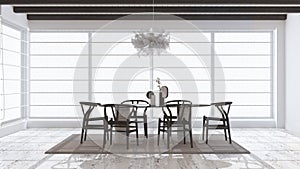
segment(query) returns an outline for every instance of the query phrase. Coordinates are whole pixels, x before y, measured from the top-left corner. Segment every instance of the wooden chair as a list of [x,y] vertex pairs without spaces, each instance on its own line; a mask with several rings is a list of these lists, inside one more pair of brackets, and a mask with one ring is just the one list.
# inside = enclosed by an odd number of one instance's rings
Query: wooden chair
[[[176,104],[192,104],[192,102],[188,100],[169,100],[171,101],[167,101],[165,104],[165,105]],[[174,113],[173,112],[172,117],[167,114],[169,113],[164,112],[164,109],[162,109],[162,110],[164,114],[163,119],[163,123],[166,124],[166,120],[168,118],[177,119],[177,116],[179,112],[178,111],[177,109],[176,113]],[[165,130],[166,125],[164,127],[163,125],[163,130]],[[163,140],[164,138],[164,132],[163,134]]]
[[111,126],[109,130],[110,132],[110,144],[112,144],[112,132],[125,132],[126,134],[126,146],[128,150],[129,148],[129,135],[131,132],[135,132],[136,133],[137,145],[139,144],[138,141],[138,125],[136,121],[134,120],[130,120],[132,119],[132,115],[136,113],[137,109],[137,107],[133,105],[121,104],[109,104],[105,105],[101,105],[104,106],[105,114],[107,114],[107,110],[110,108],[113,116],[108,122],[109,125]]
[[[103,147],[105,147],[106,142],[107,138],[106,137],[108,134],[108,129],[107,116],[105,115],[101,117],[91,117],[91,115],[92,113],[99,104],[100,103],[86,102],[80,102],[81,107],[83,114],[83,121],[81,134],[81,138],[80,143],[82,144],[84,139],[84,141],[86,141],[87,133],[88,129],[95,129],[97,130],[101,129],[104,131],[103,136]],[[101,124],[90,124],[90,122],[96,122],[96,121],[100,123]],[[102,125],[101,123],[102,121]]]
[[[211,129],[224,129],[225,139],[227,142],[227,130],[228,132],[229,141],[230,145],[232,143],[231,138],[230,127],[229,116],[228,116],[232,102],[219,102],[217,103],[213,103],[210,105],[213,105],[218,109],[221,114],[222,117],[221,118],[215,117],[209,117],[203,116],[203,131],[202,140],[204,140],[205,132],[206,130],[206,144],[208,144],[208,130]],[[223,122],[220,124],[210,124],[210,121],[214,121]],[[227,111],[226,112],[225,107],[227,107]]]
[[[160,136],[160,132],[166,132],[167,134],[167,144],[168,150],[170,147],[170,137],[172,132],[178,132],[182,131],[183,132],[184,142],[185,145],[186,141],[186,137],[185,132],[189,132],[191,148],[193,148],[192,130],[191,119],[192,116],[191,111],[192,102],[185,100],[178,101],[178,99],[175,104],[169,104],[173,102],[171,102],[163,107],[164,119],[159,118],[158,127],[158,146],[159,144]],[[173,130],[173,126],[177,128],[177,130]]]
[[[142,108],[139,108],[138,106],[136,113],[135,111],[134,115],[131,117],[135,119],[137,123],[143,123],[144,125],[144,134],[146,138],[148,138],[147,121],[147,117],[146,110],[147,112],[147,107],[145,107],[147,106],[143,107],[143,114],[138,114],[139,112],[138,110]],[[126,100],[120,103],[123,104],[138,105],[140,104],[145,105],[149,105],[149,102],[148,102],[144,100]]]

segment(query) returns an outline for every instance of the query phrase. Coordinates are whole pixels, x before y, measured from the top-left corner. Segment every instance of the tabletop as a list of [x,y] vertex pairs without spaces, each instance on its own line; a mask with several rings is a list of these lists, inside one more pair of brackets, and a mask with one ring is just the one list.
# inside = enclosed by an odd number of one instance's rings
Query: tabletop
[[[139,108],[157,108],[166,107],[166,105],[157,105],[143,104],[135,104],[133,105]],[[211,106],[211,104],[192,104],[191,107],[204,107]]]

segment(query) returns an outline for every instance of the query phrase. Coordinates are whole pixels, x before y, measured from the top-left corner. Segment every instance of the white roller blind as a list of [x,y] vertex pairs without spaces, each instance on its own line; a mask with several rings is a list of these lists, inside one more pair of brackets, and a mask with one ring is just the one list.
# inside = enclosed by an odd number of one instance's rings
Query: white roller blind
[[1,121],[5,122],[22,118],[22,113],[21,108],[23,107],[21,99],[22,95],[21,85],[22,81],[21,72],[22,65],[21,61],[22,53],[22,31],[9,25],[5,24],[1,22],[1,41],[0,56],[1,68],[0,72],[1,76],[0,85],[0,91],[1,99],[0,97],[1,111]]
[[[74,103],[73,96],[74,92],[73,85],[74,80],[83,87],[75,92],[84,100],[92,97],[95,101],[103,103],[118,103],[125,99],[146,99],[145,95],[148,90],[157,90],[155,79],[159,77],[164,85],[169,87],[169,99],[188,99],[195,103],[208,103],[227,100],[233,102],[230,116],[234,118],[271,118],[274,114],[272,101],[274,96],[273,91],[273,49],[274,45],[273,36],[273,31],[246,30],[240,31],[207,31],[203,33],[195,32],[170,32],[171,42],[168,52],[159,56],[147,57],[138,57],[130,39],[135,35],[129,31],[95,33],[91,32],[41,32],[31,32],[31,65],[30,69],[31,77],[31,117],[57,117],[68,118],[77,116],[75,108],[78,103]],[[73,77],[76,69],[83,76]],[[80,64],[76,61],[81,58]]]

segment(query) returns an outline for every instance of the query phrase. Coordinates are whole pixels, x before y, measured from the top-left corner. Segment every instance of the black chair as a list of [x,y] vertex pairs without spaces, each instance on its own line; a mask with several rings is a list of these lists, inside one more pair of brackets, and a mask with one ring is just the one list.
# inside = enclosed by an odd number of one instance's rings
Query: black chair
[[[185,100],[177,100],[176,99],[175,104],[169,104],[174,102],[170,102],[163,107],[164,119],[159,118],[158,127],[158,146],[159,144],[160,136],[160,132],[167,133],[167,144],[168,150],[170,147],[170,137],[172,132],[178,132],[182,131],[183,133],[184,141],[184,145],[186,142],[186,138],[185,131],[189,132],[191,148],[193,148],[192,130],[191,119],[192,116],[191,111],[192,102]],[[177,128],[177,130],[173,130],[173,126]]]
[[[165,105],[172,104],[187,104],[185,103],[189,104],[192,104],[192,102],[188,100],[172,100],[165,102]],[[168,118],[177,119],[177,118],[178,110],[175,116],[175,114],[172,114],[172,117],[170,116],[165,112],[164,113],[164,109],[162,109],[164,114],[163,119],[163,121],[166,125],[166,119]],[[167,126],[163,126],[163,130],[165,130],[165,127]],[[163,134],[163,139],[164,137],[164,132]]]
[[136,132],[137,145],[139,144],[138,141],[138,125],[136,121],[134,119],[132,122],[132,115],[136,113],[137,109],[137,107],[133,105],[121,104],[108,104],[106,105],[101,105],[104,106],[104,109],[106,116],[107,114],[108,109],[111,109],[112,114],[113,118],[111,118],[108,122],[109,125],[111,126],[109,130],[110,132],[110,144],[112,144],[112,132],[125,132],[127,138],[126,140],[127,150],[129,147],[129,134],[132,132]]
[[[144,100],[126,100],[120,103],[123,104],[137,105],[137,110],[132,117],[133,118],[135,119],[137,123],[143,123],[144,125],[144,134],[146,138],[148,138],[147,121],[147,114],[146,116],[147,107],[145,106],[142,107],[144,108],[139,108],[138,106],[139,104],[144,105],[149,105],[149,102],[148,102]],[[139,113],[138,109],[144,109],[142,116],[141,114],[137,114]]]
[[[106,139],[106,137],[108,134],[108,129],[107,116],[105,115],[102,117],[91,117],[91,115],[93,111],[99,104],[100,103],[86,102],[80,102],[81,107],[83,114],[83,123],[82,127],[81,138],[80,143],[82,144],[84,139],[85,142],[86,140],[87,134],[87,130],[90,129],[103,129],[104,133],[103,134],[103,147],[105,147],[107,137]],[[90,122],[98,122],[101,124],[90,124]],[[101,123],[102,121],[102,125]]]
[[[232,143],[231,138],[230,127],[229,116],[228,116],[232,102],[220,102],[216,103],[212,103],[211,105],[213,105],[218,109],[221,114],[222,117],[218,118],[219,117],[209,117],[203,116],[203,131],[202,140],[204,140],[205,132],[206,130],[206,144],[208,144],[208,130],[211,129],[223,129],[225,134],[225,139],[227,142],[227,132],[228,130],[229,141],[230,145]],[[218,124],[210,124],[210,121],[213,121],[222,122]],[[227,111],[226,112],[225,107],[227,107]]]

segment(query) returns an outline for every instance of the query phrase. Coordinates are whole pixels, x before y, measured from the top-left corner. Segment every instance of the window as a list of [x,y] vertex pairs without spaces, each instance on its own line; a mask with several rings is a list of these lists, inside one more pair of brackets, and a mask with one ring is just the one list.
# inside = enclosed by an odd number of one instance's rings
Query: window
[[[30,107],[30,117],[41,117],[45,118],[50,117],[77,117],[76,111],[76,107],[78,107],[79,103],[74,104],[73,95],[75,91],[83,100],[88,100],[88,50],[86,47],[88,40],[88,33],[63,33],[55,32],[53,33],[31,33],[30,36],[31,42],[30,49],[31,53],[30,58]],[[83,88],[79,90],[74,89],[73,86],[74,81]],[[84,75],[78,78],[73,76],[75,71],[78,71]],[[80,56],[84,58],[80,65],[77,65],[77,61]]]
[[[231,114],[232,118],[273,118],[273,111],[273,70],[273,31],[246,30],[240,31],[207,31],[202,33],[196,32],[171,32],[171,42],[169,51],[159,56],[147,57],[138,57],[131,41],[133,33],[128,31],[108,32],[31,32],[31,41],[31,117],[54,117],[73,118],[78,117],[74,108],[79,105],[74,100],[74,94],[83,100],[92,99],[102,103],[117,103],[127,99],[146,99],[145,95],[147,91],[157,89],[155,80],[158,76],[164,85],[169,87],[170,94],[168,99],[188,99],[195,103],[208,103],[227,100],[233,102]],[[74,77],[75,69],[79,75]],[[201,36],[201,38],[193,38]]]
[[22,118],[22,110],[24,107],[22,100],[23,92],[22,85],[23,81],[21,73],[21,69],[23,68],[21,57],[25,55],[24,54],[22,48],[22,43],[25,43],[22,39],[22,30],[13,26],[8,25],[10,24],[1,23],[1,39],[0,60],[1,64],[0,77],[1,75],[0,87],[1,99],[0,97],[1,111],[1,118],[0,116],[2,122],[6,122]]
[[272,86],[273,84],[272,77],[273,41],[273,31],[265,31],[263,32],[218,32],[214,33],[215,58],[214,69],[215,100],[220,101],[225,98],[225,100],[232,100],[234,103],[231,112],[231,117],[256,117],[267,118],[273,116],[272,107]]

